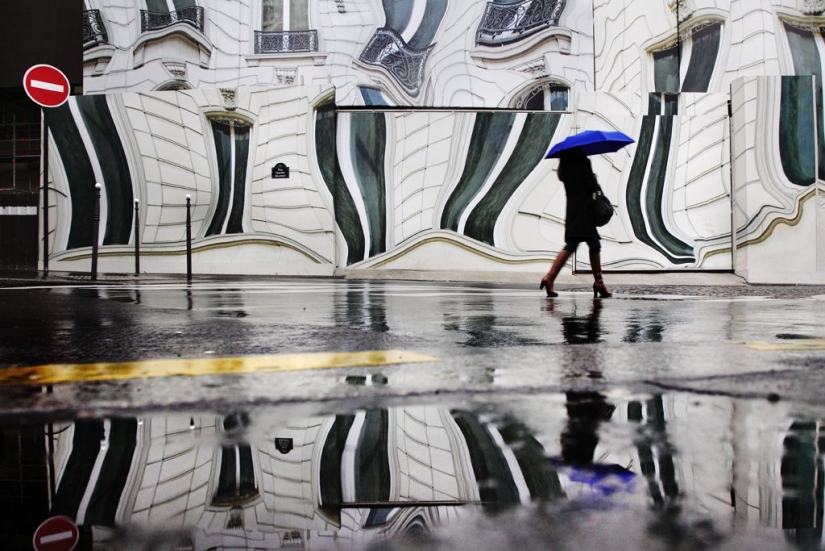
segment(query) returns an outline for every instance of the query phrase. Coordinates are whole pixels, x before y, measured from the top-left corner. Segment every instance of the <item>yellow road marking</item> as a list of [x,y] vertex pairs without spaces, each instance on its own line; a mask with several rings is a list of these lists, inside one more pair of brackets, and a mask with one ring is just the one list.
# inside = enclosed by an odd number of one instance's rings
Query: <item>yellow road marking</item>
[[40,385],[77,382],[160,377],[286,372],[319,369],[330,369],[348,367],[364,367],[407,363],[438,362],[440,358],[399,350],[271,355],[228,358],[178,359],[164,359],[117,363],[57,364],[22,367],[0,368],[0,384],[17,384]]
[[814,351],[825,350],[825,339],[800,339],[800,340],[761,342],[742,342],[746,347],[762,351]]

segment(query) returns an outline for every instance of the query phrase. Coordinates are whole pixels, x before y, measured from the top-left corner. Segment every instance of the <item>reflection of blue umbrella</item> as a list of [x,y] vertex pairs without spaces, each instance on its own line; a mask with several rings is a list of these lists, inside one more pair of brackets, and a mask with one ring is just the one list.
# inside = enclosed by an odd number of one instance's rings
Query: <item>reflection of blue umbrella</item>
[[566,465],[559,459],[551,459],[560,471],[565,470],[570,481],[579,483],[591,488],[596,495],[609,496],[621,491],[632,492],[635,485],[636,474],[632,471],[617,464],[593,463],[582,465]]
[[622,132],[616,131],[598,131],[588,130],[568,137],[551,148],[545,157],[546,159],[553,158],[557,158],[563,153],[573,149],[578,148],[586,155],[592,155],[615,152],[629,144],[634,142],[634,140]]

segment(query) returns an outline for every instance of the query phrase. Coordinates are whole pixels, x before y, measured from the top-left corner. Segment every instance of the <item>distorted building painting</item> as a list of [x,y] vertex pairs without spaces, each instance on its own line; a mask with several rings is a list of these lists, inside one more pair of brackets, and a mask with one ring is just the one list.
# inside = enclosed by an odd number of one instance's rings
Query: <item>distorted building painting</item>
[[[452,530],[462,538],[505,532],[501,518],[525,518],[528,523],[551,522],[551,531],[573,531],[577,542],[599,521],[598,512],[621,510],[643,520],[646,512],[680,510],[680,517],[699,518],[718,539],[750,529],[782,528],[788,541],[810,541],[821,524],[822,484],[818,484],[817,467],[823,456],[816,443],[823,434],[822,420],[788,417],[785,410],[717,397],[651,395],[628,400],[610,399],[596,392],[571,392],[542,399],[541,415],[522,420],[512,411],[424,405],[382,407],[287,419],[270,410],[191,414],[175,413],[55,422],[46,427],[52,443],[50,513],[74,519],[102,549],[163,545],[174,549],[364,549],[404,540],[431,544]],[[502,516],[520,510],[518,517]]]
[[[605,270],[733,270],[751,281],[814,282],[825,276],[825,218],[820,25],[825,6],[806,0],[744,3],[736,0],[663,0],[649,3],[599,0],[528,0],[517,2],[382,1],[87,1],[84,28],[85,93],[57,112],[50,129],[57,149],[50,166],[52,219],[51,261],[68,270],[88,269],[95,181],[102,183],[101,270],[128,272],[136,234],[149,272],[181,272],[187,194],[190,198],[195,268],[198,272],[331,275],[352,270],[464,270],[542,272],[563,244],[564,191],[544,153],[564,137],[585,129],[619,129],[635,139],[630,148],[592,158],[595,173],[619,214],[601,230]],[[573,268],[588,270],[587,258],[578,257]]]

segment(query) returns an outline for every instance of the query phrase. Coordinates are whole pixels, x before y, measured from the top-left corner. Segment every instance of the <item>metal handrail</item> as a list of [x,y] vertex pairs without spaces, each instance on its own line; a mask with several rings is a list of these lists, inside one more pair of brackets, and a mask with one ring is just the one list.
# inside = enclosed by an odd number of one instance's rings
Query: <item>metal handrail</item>
[[158,12],[146,10],[140,10],[141,18],[141,32],[153,31],[163,29],[181,23],[186,23],[197,29],[198,31],[203,32],[204,28],[205,13],[203,7],[195,6],[190,6],[167,12]]
[[386,69],[407,92],[414,96],[418,94],[424,75],[424,65],[435,43],[423,49],[418,49],[408,46],[402,37],[393,28],[379,28],[371,38],[360,57],[360,61],[372,65],[376,65]]
[[477,45],[497,46],[513,42],[534,34],[546,28],[557,25],[568,0],[524,0],[515,4],[503,4],[495,2],[488,2],[477,31],[476,41]]
[[313,52],[318,51],[318,34],[317,30],[299,30],[297,31],[255,31],[254,42],[254,50],[256,54],[266,53],[289,52]]
[[82,35],[83,39],[83,46],[84,50],[103,44],[108,43],[108,36],[99,10],[97,9],[83,11]]

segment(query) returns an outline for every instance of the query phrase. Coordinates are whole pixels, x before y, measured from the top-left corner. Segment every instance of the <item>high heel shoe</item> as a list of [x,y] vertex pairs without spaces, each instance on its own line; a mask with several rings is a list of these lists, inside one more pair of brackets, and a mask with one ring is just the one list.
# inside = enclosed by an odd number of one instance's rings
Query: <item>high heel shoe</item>
[[559,297],[558,293],[554,290],[553,285],[556,278],[561,271],[571,253],[569,251],[562,249],[556,257],[550,269],[542,278],[540,282],[539,289],[546,289],[547,297]]
[[602,271],[600,253],[598,250],[595,251],[591,249],[590,254],[591,265],[594,279],[593,289],[594,293],[594,299],[598,297],[607,298],[612,297],[612,293],[607,288],[602,277]]
[[593,285],[594,298],[609,298],[613,296],[613,293],[609,291],[603,281],[596,281]]
[[546,289],[546,293],[547,297],[558,297],[558,293],[553,290],[553,283],[547,281],[545,276],[540,282],[539,289],[541,290]]

